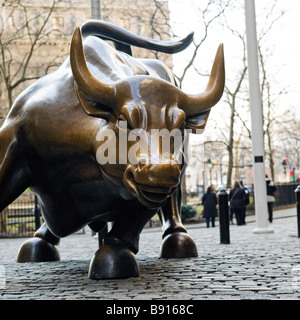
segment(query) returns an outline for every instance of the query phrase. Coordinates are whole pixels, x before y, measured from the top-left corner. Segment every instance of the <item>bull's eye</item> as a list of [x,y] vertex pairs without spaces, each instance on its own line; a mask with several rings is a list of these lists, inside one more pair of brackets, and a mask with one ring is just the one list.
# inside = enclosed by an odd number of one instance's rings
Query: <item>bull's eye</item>
[[120,129],[127,130],[132,130],[132,128],[126,118],[123,114],[120,114],[118,118],[117,123],[116,123],[118,128]]

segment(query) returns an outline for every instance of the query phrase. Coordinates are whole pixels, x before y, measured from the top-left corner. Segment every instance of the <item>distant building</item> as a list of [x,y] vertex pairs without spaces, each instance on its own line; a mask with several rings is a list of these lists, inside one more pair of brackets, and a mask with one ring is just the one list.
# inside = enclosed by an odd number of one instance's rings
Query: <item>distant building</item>
[[[168,21],[169,17],[168,2],[155,0],[66,0],[55,1],[49,0],[44,1],[32,0],[5,0],[0,8],[0,46],[5,46],[5,61],[0,57],[0,65],[4,65],[0,70],[0,126],[4,120],[10,108],[10,98],[13,102],[17,95],[21,92],[35,80],[30,80],[23,82],[13,90],[11,98],[7,96],[6,84],[3,77],[3,71],[12,84],[22,77],[28,78],[39,77],[54,70],[64,59],[68,54],[71,36],[75,27],[80,25],[85,21],[91,18],[91,5],[100,4],[99,12],[101,19],[111,22],[141,36],[166,40],[170,40],[170,31]],[[134,55],[144,58],[151,57],[156,57],[157,53],[151,52],[143,49],[133,48]],[[172,68],[172,56],[159,53],[158,57],[167,63]],[[32,52],[29,51],[35,40],[35,36],[40,32],[46,20],[47,22],[41,33],[41,36]],[[23,65],[29,55],[33,55],[23,76]]]

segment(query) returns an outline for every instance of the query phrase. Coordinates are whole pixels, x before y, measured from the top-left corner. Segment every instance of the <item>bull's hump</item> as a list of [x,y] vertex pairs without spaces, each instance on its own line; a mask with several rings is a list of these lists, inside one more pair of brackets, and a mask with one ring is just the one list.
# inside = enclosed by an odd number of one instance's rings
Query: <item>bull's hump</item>
[[89,37],[84,40],[84,51],[86,59],[89,69],[94,76],[99,79],[107,83],[116,81],[135,75],[148,75],[149,73],[146,67],[141,63],[132,57],[123,52],[117,50],[104,41],[98,38],[94,37]]
[[72,73],[70,73],[70,68],[61,66],[53,72],[42,77],[28,87],[16,98],[6,119],[10,121],[12,120],[20,122],[29,121],[43,109],[46,108],[58,108],[59,106],[63,107],[62,98],[68,96],[71,103],[76,103],[76,94],[74,88]]

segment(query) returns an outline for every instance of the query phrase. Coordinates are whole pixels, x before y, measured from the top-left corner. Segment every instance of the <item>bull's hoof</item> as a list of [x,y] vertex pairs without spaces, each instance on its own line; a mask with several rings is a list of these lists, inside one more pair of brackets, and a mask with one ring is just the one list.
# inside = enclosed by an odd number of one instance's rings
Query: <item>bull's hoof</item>
[[134,277],[139,277],[139,269],[137,261],[135,255],[129,249],[124,246],[118,245],[105,245],[96,251],[94,256],[91,261],[89,271],[88,277],[91,279],[112,279]]
[[17,262],[23,263],[26,262],[40,262],[55,261],[59,261],[60,257],[59,252],[57,246],[50,243],[42,239],[37,237],[33,237],[25,241],[20,248],[18,253]]
[[168,235],[164,238],[160,248],[159,258],[178,258],[197,257],[198,255],[196,246],[193,239],[186,233],[180,232],[176,232]]

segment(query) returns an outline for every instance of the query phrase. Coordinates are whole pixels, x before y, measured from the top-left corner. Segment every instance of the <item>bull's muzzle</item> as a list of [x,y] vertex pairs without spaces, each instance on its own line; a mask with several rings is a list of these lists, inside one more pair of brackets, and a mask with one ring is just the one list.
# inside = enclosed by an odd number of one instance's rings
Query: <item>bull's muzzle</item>
[[123,180],[126,187],[135,194],[141,203],[148,207],[159,207],[163,204],[167,197],[171,195],[175,192],[176,188],[180,182],[180,165],[175,163],[162,163],[156,164],[140,162],[136,165],[129,164],[124,173]]

